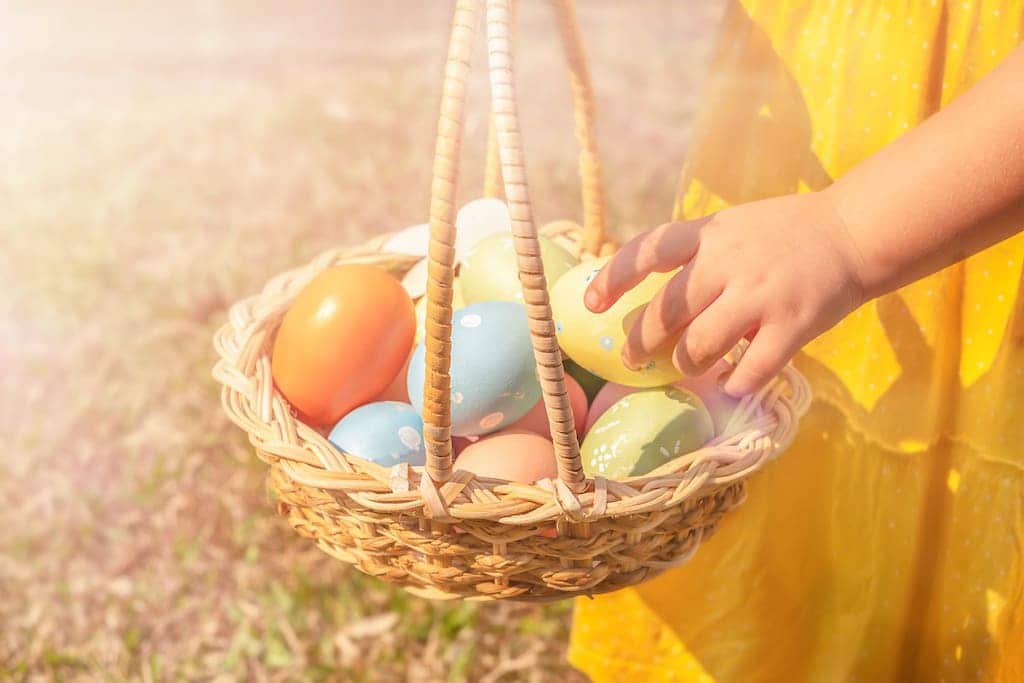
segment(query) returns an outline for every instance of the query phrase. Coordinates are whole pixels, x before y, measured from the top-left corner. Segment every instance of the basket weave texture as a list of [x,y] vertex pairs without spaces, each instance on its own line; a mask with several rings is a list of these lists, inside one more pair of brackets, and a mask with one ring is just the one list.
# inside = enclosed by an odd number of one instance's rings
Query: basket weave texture
[[[715,529],[724,513],[744,500],[746,478],[787,447],[811,398],[805,380],[790,366],[761,391],[742,400],[721,434],[697,451],[679,457],[646,475],[617,481],[584,476],[539,253],[519,141],[509,34],[510,0],[487,0],[487,23],[493,118],[489,162],[501,165],[487,174],[490,193],[504,192],[508,202],[538,370],[558,462],[558,479],[528,484],[481,478],[453,467],[450,436],[449,377],[452,280],[454,276],[454,201],[466,76],[479,11],[478,0],[458,0],[455,11],[434,166],[426,327],[427,367],[424,413],[427,466],[386,468],[334,448],[321,433],[297,420],[286,399],[274,387],[269,364],[274,335],[293,299],[318,273],[337,264],[375,264],[401,277],[419,258],[383,251],[386,235],[358,248],[328,251],[307,265],[276,276],[258,295],[235,304],[214,342],[220,359],[214,370],[226,415],[247,433],[259,457],[267,463],[279,510],[295,529],[333,557],[424,597],[544,601],[614,590],[640,582],[687,560]],[[602,194],[594,140],[592,96],[571,0],[553,0],[572,80],[583,183],[584,228],[560,221],[544,233],[582,259],[615,249],[604,236]]]

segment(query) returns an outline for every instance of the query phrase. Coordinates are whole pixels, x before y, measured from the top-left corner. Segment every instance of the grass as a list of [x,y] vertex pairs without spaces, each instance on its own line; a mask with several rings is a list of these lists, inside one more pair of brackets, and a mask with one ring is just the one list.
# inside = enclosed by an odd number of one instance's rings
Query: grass
[[[412,10],[410,3],[262,3],[170,3],[11,3],[0,9],[0,25],[13,28],[0,53],[9,68],[0,77],[0,393],[0,529],[0,678],[18,680],[127,680],[566,681],[580,678],[563,660],[572,606],[431,604],[342,567],[290,531],[268,503],[262,466],[251,456],[245,437],[222,417],[209,371],[214,359],[210,340],[231,302],[258,289],[267,278],[337,244],[351,244],[424,219],[448,7]],[[620,236],[666,219],[718,3],[640,2],[629,7],[594,0],[580,8],[597,82],[611,217]],[[545,220],[579,215],[567,86],[550,66],[561,60],[545,3],[523,0],[520,49],[525,138],[538,214]],[[477,69],[467,129],[462,198],[473,198],[481,185],[484,131],[483,74]]]

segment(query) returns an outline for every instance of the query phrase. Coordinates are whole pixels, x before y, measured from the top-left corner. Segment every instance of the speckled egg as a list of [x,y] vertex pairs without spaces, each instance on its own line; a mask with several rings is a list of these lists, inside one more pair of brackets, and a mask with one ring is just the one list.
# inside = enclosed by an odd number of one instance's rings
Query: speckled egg
[[588,432],[602,415],[616,403],[625,396],[642,390],[636,387],[631,387],[611,382],[607,382],[597,394],[591,403],[584,431],[584,434]]
[[[465,300],[469,303],[484,301],[523,301],[522,287],[519,278],[513,238],[511,234],[494,234],[483,239],[472,248],[462,262],[460,274]],[[574,266],[578,264],[578,260],[572,254],[549,238],[541,236],[538,241],[546,279],[549,287]]]
[[556,478],[557,470],[553,445],[551,441],[533,432],[511,428],[487,436],[465,447],[455,462],[455,468],[470,472],[482,477],[529,483],[546,478]]
[[571,359],[590,372],[609,381],[629,386],[646,387],[664,386],[680,379],[681,375],[671,363],[671,345],[648,360],[640,370],[631,370],[622,363],[621,352],[628,332],[646,305],[675,273],[652,273],[642,282],[624,295],[609,310],[599,314],[592,313],[585,307],[583,299],[586,288],[609,258],[603,258],[582,263],[563,275],[552,288],[551,301],[559,342],[563,350]]
[[[491,301],[472,304],[454,312],[452,324],[451,397],[452,433],[459,436],[480,435],[496,431],[512,424],[528,413],[540,399],[541,391],[536,372],[526,313],[524,305],[510,302]],[[408,388],[410,399],[419,412],[422,407],[425,372],[425,345],[421,342],[416,347],[408,374]]]
[[588,433],[581,447],[582,464],[587,475],[619,478],[646,474],[676,457],[695,450],[714,437],[714,427],[710,416],[701,401],[691,392],[673,387],[641,390],[621,398],[599,418]]
[[425,451],[422,429],[422,421],[417,410],[411,404],[394,401],[379,401],[361,406],[342,418],[334,427],[328,437],[329,441],[340,450],[384,466],[406,463],[414,465],[424,465]]
[[[418,344],[424,338],[425,330],[425,323],[427,304],[427,297],[424,295],[416,302],[414,311],[416,320],[416,329],[414,342]],[[453,281],[452,304],[453,312],[464,307],[466,303],[462,295],[462,290],[459,279],[457,278]]]

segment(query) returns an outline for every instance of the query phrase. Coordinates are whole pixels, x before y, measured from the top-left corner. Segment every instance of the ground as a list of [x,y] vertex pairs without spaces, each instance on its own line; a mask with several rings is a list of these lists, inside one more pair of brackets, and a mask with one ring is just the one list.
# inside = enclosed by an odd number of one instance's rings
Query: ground
[[[87,3],[14,0],[0,5],[0,352],[0,657],[0,679],[568,681],[578,677],[563,660],[572,606],[429,604],[341,566],[292,533],[268,503],[263,465],[252,456],[244,435],[223,417],[209,371],[215,359],[210,340],[232,301],[255,292],[269,277],[332,247],[424,221],[450,3],[275,1]],[[584,1],[580,13],[599,99],[599,128],[612,226],[621,237],[667,219],[720,8],[717,1]],[[541,221],[580,215],[567,84],[547,2],[522,0],[518,41],[524,133],[532,191]],[[480,196],[485,126],[483,71],[473,80],[461,200]]]

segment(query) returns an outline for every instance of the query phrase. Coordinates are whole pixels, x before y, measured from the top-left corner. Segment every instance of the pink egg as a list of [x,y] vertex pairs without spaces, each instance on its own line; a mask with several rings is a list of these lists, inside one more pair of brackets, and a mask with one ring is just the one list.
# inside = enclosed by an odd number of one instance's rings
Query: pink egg
[[407,385],[407,379],[408,371],[412,355],[411,349],[402,368],[390,384],[374,401],[394,401],[406,403],[410,403]]
[[465,437],[459,436],[452,436],[452,442],[454,455],[457,456],[469,446],[479,440],[480,437],[474,436],[469,436]]
[[584,433],[588,432],[595,422],[615,403],[622,398],[629,394],[639,390],[637,387],[632,387],[614,383],[608,382],[597,393],[590,407],[584,431]]
[[[574,378],[566,373],[565,378],[567,390],[572,408],[576,432],[578,436],[582,435],[588,412],[587,399],[585,392]],[[510,429],[528,430],[551,439],[550,427],[542,398],[525,416],[511,426]]]
[[481,477],[528,483],[533,483],[538,480],[557,477],[553,443],[546,438],[528,430],[508,428],[486,436],[466,447],[455,462],[455,468],[473,473]]
[[710,413],[717,434],[723,433],[725,428],[740,401],[724,393],[719,385],[719,378],[731,371],[731,365],[724,360],[720,360],[707,371],[701,375],[694,377],[685,377],[674,385],[689,390],[699,397]]

